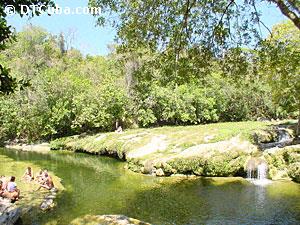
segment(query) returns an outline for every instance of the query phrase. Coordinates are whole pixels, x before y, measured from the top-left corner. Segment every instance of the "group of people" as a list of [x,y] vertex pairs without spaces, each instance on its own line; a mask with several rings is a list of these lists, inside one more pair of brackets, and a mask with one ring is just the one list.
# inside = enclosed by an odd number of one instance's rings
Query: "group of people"
[[[22,178],[23,179],[28,182],[30,182],[35,181],[38,185],[39,183],[39,188],[37,190],[44,188],[48,190],[50,190],[55,187],[51,177],[46,169],[44,170],[40,170],[38,174],[34,177],[31,167],[28,167],[25,172]],[[17,201],[19,199],[20,195],[20,191],[17,187],[16,181],[15,183],[16,177],[12,175],[9,179],[5,176],[1,176],[0,179],[0,197],[2,197],[10,199],[13,201]]]
[[[35,180],[40,186],[37,190],[41,189],[39,188],[44,188],[48,190],[52,190],[50,189],[54,188],[54,184],[52,178],[49,174],[47,170],[47,169],[43,170],[40,170],[38,174],[35,178]],[[25,171],[24,177],[28,176],[28,173],[27,175]],[[32,180],[34,180],[34,178],[28,177]]]

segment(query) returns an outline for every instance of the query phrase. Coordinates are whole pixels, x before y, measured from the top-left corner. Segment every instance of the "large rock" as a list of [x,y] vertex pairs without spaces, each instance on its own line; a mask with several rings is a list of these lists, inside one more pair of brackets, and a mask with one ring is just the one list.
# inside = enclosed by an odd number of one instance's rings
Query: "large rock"
[[79,218],[76,219],[71,222],[71,225],[151,225],[151,224],[135,219],[127,217],[123,215],[86,215],[86,216]]
[[277,133],[275,129],[270,129],[268,130],[260,130],[255,132],[254,134],[254,138],[257,143],[266,143],[275,142],[277,139]]
[[10,202],[10,200],[0,198],[0,224],[7,225],[11,225],[15,224],[18,219],[20,218],[21,214],[21,209],[15,205]]
[[294,146],[289,146],[282,148],[274,148],[266,150],[263,154],[269,165],[269,174],[270,178],[274,180],[283,179],[292,179],[297,182],[300,182],[300,145],[292,145]]
[[156,169],[156,175],[160,176],[165,175],[169,175],[177,173],[184,174],[193,174],[201,176],[244,176],[245,172],[244,168],[247,158],[253,153],[257,152],[257,148],[249,142],[241,140],[239,137],[234,137],[229,140],[212,143],[199,144],[188,148],[178,153],[161,157],[156,159],[154,165]]
[[293,180],[296,182],[300,183],[300,162],[295,162],[297,163],[293,163],[289,165],[288,172],[289,175],[292,179]]

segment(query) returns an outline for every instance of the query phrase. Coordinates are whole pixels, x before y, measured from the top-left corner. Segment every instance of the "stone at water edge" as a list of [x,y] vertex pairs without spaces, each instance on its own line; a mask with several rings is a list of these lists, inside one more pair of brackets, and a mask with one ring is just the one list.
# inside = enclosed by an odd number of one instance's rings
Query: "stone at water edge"
[[41,209],[41,210],[45,211],[50,209],[54,207],[55,205],[53,199],[45,199],[42,203],[40,207]]
[[71,222],[70,225],[86,225],[84,224],[93,225],[150,225],[152,224],[148,223],[132,218],[127,217],[123,215],[86,215],[86,216],[79,218],[76,219]]
[[51,193],[45,196],[44,200],[43,201],[40,206],[40,209],[44,211],[49,210],[55,207],[55,205],[56,205],[54,201],[56,197],[57,191],[57,190],[58,189],[54,188],[50,190]]
[[18,219],[20,218],[21,214],[21,209],[10,202],[10,200],[6,199],[1,199],[0,197],[0,224],[7,225],[11,225],[15,224]]

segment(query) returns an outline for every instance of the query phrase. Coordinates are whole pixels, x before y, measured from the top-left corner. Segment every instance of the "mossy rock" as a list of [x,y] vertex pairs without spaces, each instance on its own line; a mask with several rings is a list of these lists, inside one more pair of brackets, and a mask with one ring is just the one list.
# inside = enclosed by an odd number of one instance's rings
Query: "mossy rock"
[[300,153],[300,147],[289,146],[284,148],[283,148],[271,153],[268,152],[264,153],[264,156],[267,161],[269,165],[269,176],[273,179],[277,180],[278,179],[288,179],[289,177],[294,180],[294,181],[299,182],[299,175]]
[[296,162],[300,162],[300,148],[289,148],[282,152],[283,157],[285,161],[289,164],[295,163]]
[[204,168],[202,167],[206,164],[206,160],[202,158],[198,157],[193,157],[195,158],[189,157],[191,158],[176,158],[169,161],[168,160],[168,165],[173,169],[168,168],[168,171],[176,170],[177,173],[184,174],[193,174],[195,170],[196,171],[200,171],[200,168]]
[[128,162],[126,166],[126,168],[133,171],[134,172],[143,173],[147,173],[144,168],[142,164],[141,166],[141,164],[132,162]]
[[270,165],[271,165],[275,167],[280,170],[286,168],[286,162],[284,157],[282,153],[283,152],[279,152],[275,154],[264,154],[264,158],[265,158],[269,166]]
[[232,158],[226,154],[222,154],[212,158],[211,160],[207,161],[207,163],[204,168],[203,174],[206,176],[221,176],[225,177],[230,176],[237,176],[235,175],[244,176],[245,174],[244,169],[244,165],[246,161],[246,156],[241,156],[236,158]]
[[172,167],[170,164],[166,163],[162,163],[160,168],[162,168],[162,170],[163,170],[165,174],[169,175],[178,172],[173,168]]
[[272,129],[268,130],[260,130],[255,132],[254,135],[254,139],[256,143],[266,143],[275,142],[277,138],[277,133],[274,129],[270,130]]
[[300,162],[295,162],[297,163],[293,163],[289,165],[288,169],[288,173],[289,175],[292,179],[293,180],[296,182],[300,183]]
[[87,215],[81,218],[78,218],[74,220],[69,224],[71,225],[151,225],[151,224],[135,219],[131,218],[121,215]]
[[65,148],[66,146],[65,141],[66,143],[66,138],[59,138],[61,139],[57,139],[50,142],[50,149],[53,150],[61,150]]
[[270,179],[275,180],[291,180],[291,179],[288,173],[288,169],[287,168],[281,169],[279,169],[273,166],[269,166],[268,175]]
[[168,171],[176,170],[177,173],[184,174],[195,174],[199,176],[233,176],[237,175],[241,176],[245,175],[244,169],[244,165],[246,161],[247,156],[242,154],[237,151],[227,153],[217,154],[212,157],[208,159],[202,158],[201,157],[177,158],[168,161],[168,165],[173,169],[168,169]]

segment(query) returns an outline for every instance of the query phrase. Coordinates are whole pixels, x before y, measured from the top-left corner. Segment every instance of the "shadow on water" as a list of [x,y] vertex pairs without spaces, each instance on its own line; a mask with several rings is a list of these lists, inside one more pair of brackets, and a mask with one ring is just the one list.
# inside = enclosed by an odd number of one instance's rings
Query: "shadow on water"
[[177,177],[159,178],[137,174],[123,169],[124,163],[110,158],[62,152],[55,152],[48,154],[41,154],[30,152],[20,152],[2,149],[0,153],[18,161],[30,162],[53,171],[57,176],[61,177],[66,190],[60,193],[58,200],[58,205],[53,211],[42,213],[37,217],[29,219],[22,224],[55,224],[64,225],[76,218],[88,214],[122,214],[158,225],[209,224],[300,224],[300,185],[290,182],[275,182],[265,187],[256,186],[240,178],[210,178],[186,179]]

